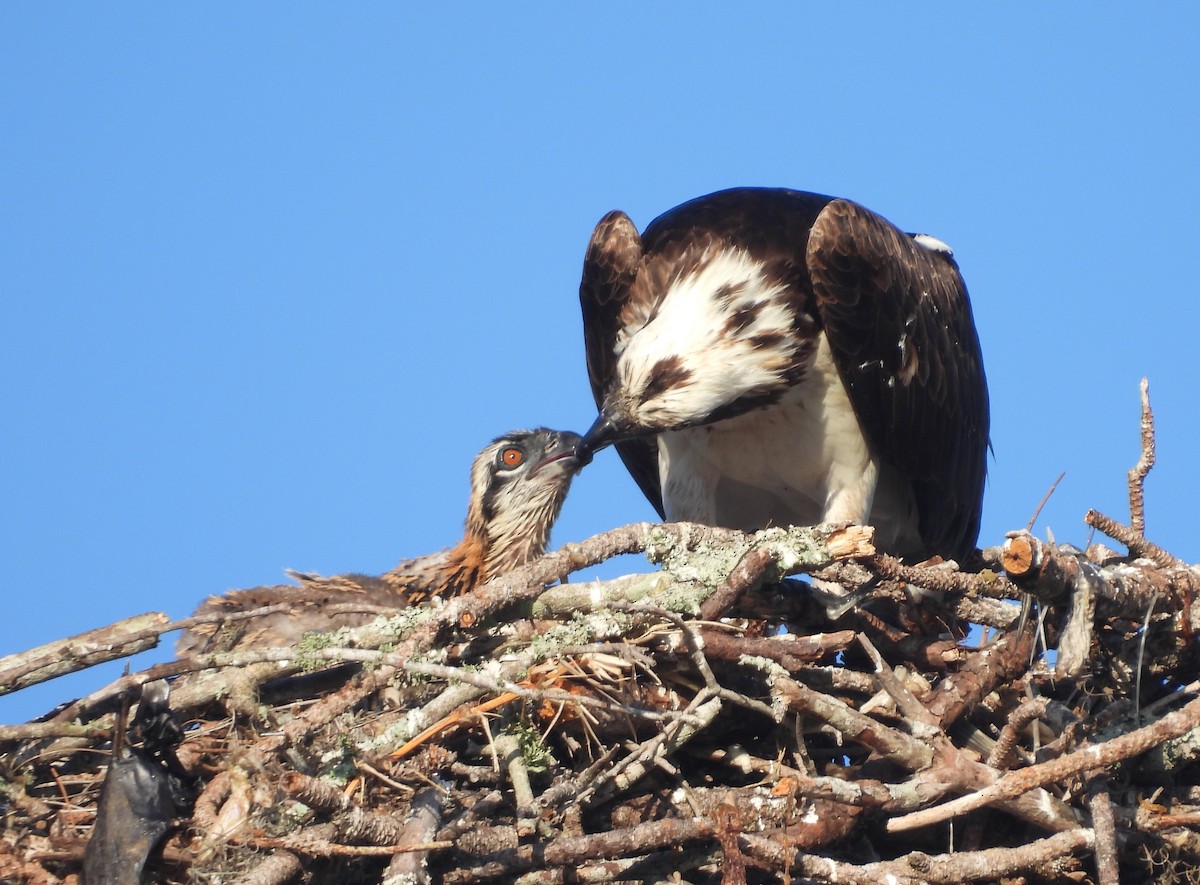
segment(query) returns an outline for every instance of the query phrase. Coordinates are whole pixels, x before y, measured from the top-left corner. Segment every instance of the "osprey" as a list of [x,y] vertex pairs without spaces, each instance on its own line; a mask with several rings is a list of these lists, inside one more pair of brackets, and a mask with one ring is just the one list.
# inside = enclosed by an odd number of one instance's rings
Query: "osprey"
[[[380,577],[352,574],[327,577],[291,572],[301,585],[257,587],[208,598],[194,614],[235,613],[286,602],[290,609],[237,623],[231,636],[218,635],[221,623],[200,624],[186,632],[177,643],[177,653],[183,655],[218,648],[293,645],[304,633],[369,623],[378,607],[402,608],[433,597],[463,594],[542,555],[570,485],[582,465],[576,454],[581,437],[574,433],[540,428],[513,431],[495,439],[475,457],[471,472],[471,489],[463,539],[449,549],[404,561]],[[325,613],[322,607],[340,603],[363,603],[365,612]]]
[[961,557],[973,550],[979,529],[989,429],[988,392],[967,291],[949,247],[930,236],[905,234],[879,215],[848,200],[784,189],[737,188],[694,199],[659,215],[640,235],[628,216],[616,210],[599,221],[586,251],[580,288],[588,372],[599,415],[579,449],[584,460],[611,442],[661,517],[753,530],[773,525],[849,522],[875,525],[877,546],[900,555]]

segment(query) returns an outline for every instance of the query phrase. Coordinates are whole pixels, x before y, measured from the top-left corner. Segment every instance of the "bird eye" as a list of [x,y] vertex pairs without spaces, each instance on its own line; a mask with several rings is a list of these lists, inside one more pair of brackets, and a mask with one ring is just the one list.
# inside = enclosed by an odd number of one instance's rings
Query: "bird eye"
[[525,457],[523,452],[518,448],[510,447],[502,450],[499,457],[499,466],[504,469],[512,469],[517,467],[523,463]]

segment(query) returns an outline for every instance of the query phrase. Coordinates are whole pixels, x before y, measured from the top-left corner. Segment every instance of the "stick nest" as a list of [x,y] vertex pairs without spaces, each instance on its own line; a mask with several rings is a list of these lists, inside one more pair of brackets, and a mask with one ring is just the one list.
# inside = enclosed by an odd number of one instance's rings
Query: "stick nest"
[[[462,597],[386,613],[364,627],[307,636],[296,648],[217,651],[136,672],[34,724],[0,727],[0,882],[78,882],[115,738],[141,739],[124,725],[144,686],[169,676],[181,805],[146,865],[145,881],[174,883],[771,882],[1200,882],[1200,724],[1197,571],[1144,539],[1139,508],[1147,465],[1130,472],[1134,526],[1089,513],[1089,521],[1130,550],[1123,556],[1097,544],[1083,551],[1017,531],[972,563],[909,566],[873,551],[869,529],[847,526],[775,529],[752,534],[688,524],[634,524],[570,545]],[[164,632],[195,624],[145,615],[66,642],[48,658],[37,650],[0,661],[0,688],[22,687],[68,669],[145,648]],[[629,551],[643,552],[659,570],[604,582],[565,583],[569,574]],[[858,601],[835,618],[839,592]]]

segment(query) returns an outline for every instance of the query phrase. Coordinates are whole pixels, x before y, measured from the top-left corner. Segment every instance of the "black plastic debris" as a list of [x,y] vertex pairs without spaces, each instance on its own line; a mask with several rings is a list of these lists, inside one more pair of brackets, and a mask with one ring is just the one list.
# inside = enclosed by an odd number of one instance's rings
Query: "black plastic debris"
[[[135,885],[140,882],[147,860],[180,815],[186,812],[194,796],[194,788],[175,755],[175,749],[182,740],[182,730],[168,707],[169,687],[164,679],[145,685],[133,722],[126,733],[127,708],[122,709],[114,735],[111,761],[101,793],[96,822],[85,853],[83,875],[84,885]],[[140,738],[142,747],[131,746]]]

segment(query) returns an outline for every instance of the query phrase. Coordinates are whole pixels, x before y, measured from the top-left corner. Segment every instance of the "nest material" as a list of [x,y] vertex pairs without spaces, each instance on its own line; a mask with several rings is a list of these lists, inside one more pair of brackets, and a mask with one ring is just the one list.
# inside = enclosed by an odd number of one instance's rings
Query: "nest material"
[[[81,868],[122,712],[148,682],[174,676],[170,705],[184,732],[171,741],[181,774],[179,817],[148,859],[147,880],[163,882],[696,882],[1037,882],[1200,881],[1200,725],[1197,571],[1141,539],[1140,526],[1121,527],[1097,513],[1091,519],[1132,548],[1129,556],[1051,544],[1019,531],[966,570],[946,563],[914,568],[872,551],[869,530],[847,527],[775,529],[751,535],[694,525],[632,525],[563,549],[465,596],[406,609],[364,627],[305,637],[297,648],[244,650],[194,657],[128,676],[39,723],[0,728],[0,882],[74,882]],[[144,619],[105,628],[104,642],[74,643],[81,659],[117,655],[179,625]],[[606,582],[550,584],[613,555],[644,551],[662,570]],[[783,578],[801,572],[862,598],[835,621],[807,589]],[[27,653],[19,678],[0,661],[0,684],[27,684],[48,672],[45,657]]]

